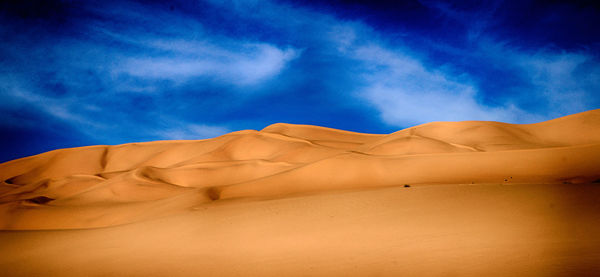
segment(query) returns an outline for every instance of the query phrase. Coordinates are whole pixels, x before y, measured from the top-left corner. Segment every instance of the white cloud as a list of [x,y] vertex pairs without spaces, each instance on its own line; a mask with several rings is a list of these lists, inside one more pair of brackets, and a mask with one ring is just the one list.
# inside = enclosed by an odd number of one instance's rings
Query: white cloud
[[127,58],[117,67],[113,73],[130,75],[134,77],[169,80],[179,83],[185,82],[197,77],[208,77],[214,80],[241,86],[254,85],[278,75],[288,62],[299,56],[299,51],[291,48],[281,49],[269,44],[261,43],[245,43],[236,45],[230,49],[217,45],[205,43],[196,43],[187,41],[160,41],[149,44],[168,53],[153,57],[133,57]]
[[358,92],[358,96],[372,104],[381,114],[382,119],[390,125],[407,126],[434,121],[484,120],[505,121],[514,121],[519,111],[515,106],[507,105],[500,107],[490,107],[477,102],[477,88],[468,81],[460,81],[440,71],[428,69],[417,59],[398,51],[394,51],[372,44],[370,45],[356,47],[353,53],[354,58],[363,62],[366,69],[361,75],[365,82],[365,87]]

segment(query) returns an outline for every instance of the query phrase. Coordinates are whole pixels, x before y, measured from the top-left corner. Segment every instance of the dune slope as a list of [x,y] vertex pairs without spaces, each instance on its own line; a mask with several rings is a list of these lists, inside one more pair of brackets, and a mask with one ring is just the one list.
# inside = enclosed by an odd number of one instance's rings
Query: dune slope
[[258,198],[282,198],[294,195],[316,194],[324,191],[432,184],[552,184],[590,183],[600,179],[600,109],[536,124],[520,125],[495,122],[468,121],[464,122],[435,122],[406,129],[387,135],[364,134],[307,125],[274,124],[260,131],[248,130],[236,132],[212,139],[193,141],[162,141],[111,146],[94,146],[57,150],[0,164],[0,228],[7,230],[30,230],[104,227],[137,221],[187,210],[199,204],[235,199]]

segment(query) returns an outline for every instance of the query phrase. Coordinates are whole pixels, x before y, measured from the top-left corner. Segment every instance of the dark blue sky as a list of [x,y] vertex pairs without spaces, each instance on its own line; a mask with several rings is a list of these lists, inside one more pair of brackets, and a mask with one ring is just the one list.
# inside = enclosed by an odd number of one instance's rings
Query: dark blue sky
[[536,122],[600,107],[600,9],[594,1],[460,1],[450,4],[439,1],[217,1],[61,1],[5,0],[0,2],[0,119],[1,141],[0,162],[64,147],[171,139],[203,139],[242,129],[259,129],[276,122],[311,124],[362,132],[387,133],[429,121],[490,120],[518,123]]

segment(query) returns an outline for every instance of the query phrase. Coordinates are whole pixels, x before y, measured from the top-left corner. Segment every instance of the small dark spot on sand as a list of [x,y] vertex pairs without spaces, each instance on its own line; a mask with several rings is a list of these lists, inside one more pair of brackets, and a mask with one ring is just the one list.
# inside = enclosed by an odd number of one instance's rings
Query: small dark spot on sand
[[214,187],[211,187],[207,189],[206,193],[210,200],[211,199],[213,201],[219,200],[220,198],[220,193],[218,189]]
[[404,186],[405,188],[412,187],[410,185],[406,184]]
[[509,180],[505,179],[503,180],[506,182]]
[[32,203],[41,204],[45,204],[51,201],[55,200],[55,199],[44,196],[39,196],[34,198],[28,199],[25,200]]
[[593,183],[600,183],[600,179],[598,179],[592,182]]

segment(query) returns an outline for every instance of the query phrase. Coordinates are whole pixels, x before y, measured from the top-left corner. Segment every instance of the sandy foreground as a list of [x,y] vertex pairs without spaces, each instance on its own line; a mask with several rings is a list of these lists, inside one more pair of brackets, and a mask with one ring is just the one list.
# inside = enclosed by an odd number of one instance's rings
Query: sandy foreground
[[429,123],[385,135],[364,134],[306,125],[274,124],[260,131],[245,130],[206,140],[190,141],[165,141],[108,146],[94,146],[57,150],[0,164],[0,272],[5,276],[397,276],[600,276],[600,109],[540,123],[524,125],[477,121]]

